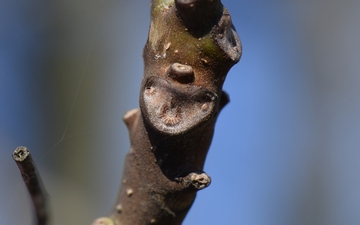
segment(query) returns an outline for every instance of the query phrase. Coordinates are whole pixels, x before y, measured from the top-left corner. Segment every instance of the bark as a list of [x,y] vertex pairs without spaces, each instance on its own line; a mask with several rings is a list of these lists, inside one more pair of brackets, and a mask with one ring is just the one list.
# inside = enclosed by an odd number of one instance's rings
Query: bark
[[[131,146],[125,160],[122,182],[115,205],[110,216],[97,219],[92,225],[135,225],[148,224],[171,225],[181,224],[195,199],[197,191],[209,186],[211,179],[203,170],[205,159],[212,140],[216,120],[221,110],[229,101],[228,95],[222,91],[223,82],[230,68],[239,61],[242,51],[240,40],[231,21],[230,15],[219,0],[153,0],[151,4],[151,21],[148,39],[143,52],[145,69],[140,91],[140,108],[129,111],[122,117],[129,130]],[[27,148],[19,147],[13,154],[33,201],[39,224],[46,224],[47,216],[45,205],[45,195],[34,163]]]
[[99,218],[94,224],[136,225],[143,224],[181,224],[192,204],[198,191],[208,186],[212,180],[203,170],[204,163],[213,135],[215,122],[219,113],[229,100],[227,94],[222,91],[223,82],[230,68],[239,61],[242,52],[240,40],[231,21],[230,15],[220,2],[216,0],[153,0],[151,6],[151,22],[149,36],[143,52],[145,69],[140,91],[140,109],[135,109],[127,112],[123,118],[129,130],[131,145],[130,150],[126,157],[121,187],[116,203],[110,218]]
[[36,223],[38,225],[47,225],[49,213],[46,206],[46,199],[45,194],[46,192],[44,188],[42,183],[41,178],[37,170],[35,163],[32,158],[30,152],[28,148],[23,146],[18,146],[14,151],[12,155],[14,160],[18,167],[31,198],[34,207]]

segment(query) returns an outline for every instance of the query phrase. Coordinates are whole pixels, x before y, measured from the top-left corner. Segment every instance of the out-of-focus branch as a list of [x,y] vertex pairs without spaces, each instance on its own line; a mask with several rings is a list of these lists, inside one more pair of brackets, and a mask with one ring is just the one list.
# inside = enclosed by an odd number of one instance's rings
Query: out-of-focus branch
[[48,212],[46,206],[45,190],[43,188],[42,182],[30,153],[29,148],[21,146],[16,148],[12,155],[18,167],[28,190],[34,206],[36,216],[37,224],[40,225],[46,225],[48,221]]

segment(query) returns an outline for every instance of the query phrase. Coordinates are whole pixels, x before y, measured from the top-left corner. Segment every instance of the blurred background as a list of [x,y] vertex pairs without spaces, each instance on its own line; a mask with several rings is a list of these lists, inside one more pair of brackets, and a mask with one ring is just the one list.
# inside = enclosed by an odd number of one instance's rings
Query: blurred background
[[[262,1],[222,0],[223,4],[228,8],[243,44],[242,60],[229,72],[224,88],[230,95],[232,101],[221,113],[217,123],[215,135],[204,169],[214,180],[210,187],[200,192],[183,224],[286,225],[359,225],[360,191],[360,57],[360,0],[332,0],[292,1],[276,0]],[[32,206],[19,172],[10,154],[18,145],[26,145],[31,151],[47,190],[52,212],[52,224],[91,224],[95,218],[108,214],[114,202],[120,180],[124,156],[129,148],[128,134],[121,118],[125,111],[138,107],[138,93],[143,72],[142,49],[146,41],[149,24],[149,1],[139,0],[68,0],[46,1],[0,0],[0,224],[33,224]]]

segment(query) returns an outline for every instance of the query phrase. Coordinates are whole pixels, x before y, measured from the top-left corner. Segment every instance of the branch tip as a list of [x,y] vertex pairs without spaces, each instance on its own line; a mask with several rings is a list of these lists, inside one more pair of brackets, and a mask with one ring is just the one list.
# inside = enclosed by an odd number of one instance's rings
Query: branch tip
[[20,147],[17,147],[14,151],[12,155],[14,160],[17,162],[21,162],[25,160],[30,154],[30,152],[28,148],[23,146],[18,146]]
[[35,164],[31,156],[31,154],[28,148],[23,146],[19,146],[13,152],[12,156],[16,163],[19,169],[25,184],[32,200],[34,206],[37,222],[38,225],[46,225],[48,220],[48,212],[46,208],[45,190],[43,188],[40,176],[37,171]]

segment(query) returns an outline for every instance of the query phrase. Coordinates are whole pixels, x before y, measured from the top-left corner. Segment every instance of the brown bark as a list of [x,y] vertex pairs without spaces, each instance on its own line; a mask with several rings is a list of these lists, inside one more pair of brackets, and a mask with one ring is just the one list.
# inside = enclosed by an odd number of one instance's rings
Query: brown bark
[[[196,197],[197,191],[209,186],[211,179],[203,170],[205,159],[212,140],[216,120],[221,110],[229,101],[227,94],[222,91],[223,82],[230,68],[239,61],[242,52],[240,40],[231,21],[230,15],[219,0],[153,0],[151,6],[151,22],[149,36],[143,52],[145,69],[140,91],[140,108],[128,111],[123,118],[129,130],[131,147],[125,161],[122,182],[117,200],[110,217],[103,217],[96,220],[92,225],[134,225],[149,224],[172,225],[181,224]],[[35,166],[26,148],[21,147],[14,151],[13,156],[17,163],[34,203],[39,224],[46,224],[47,214],[45,210],[45,200]]]
[[42,183],[41,178],[37,170],[35,163],[32,158],[29,149],[23,146],[20,146],[15,149],[12,155],[14,160],[16,163],[22,176],[24,182],[31,197],[35,212],[35,218],[37,222],[36,225],[47,225],[49,213],[46,206],[45,190]]
[[222,86],[228,71],[240,58],[242,50],[240,40],[233,26],[228,12],[219,1],[213,0],[153,0],[151,7],[151,22],[148,40],[145,46],[143,55],[145,66],[145,70],[140,92],[140,109],[131,110],[125,114],[124,120],[129,130],[131,143],[131,148],[126,158],[121,187],[111,218],[116,225],[160,224],[181,224],[192,204],[198,191],[208,186],[211,181],[210,177],[202,171],[207,152],[211,143],[215,123],[220,110],[228,103],[228,95],[222,91]]

